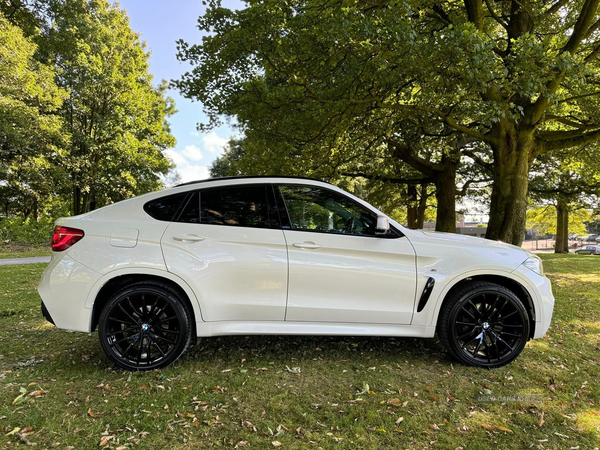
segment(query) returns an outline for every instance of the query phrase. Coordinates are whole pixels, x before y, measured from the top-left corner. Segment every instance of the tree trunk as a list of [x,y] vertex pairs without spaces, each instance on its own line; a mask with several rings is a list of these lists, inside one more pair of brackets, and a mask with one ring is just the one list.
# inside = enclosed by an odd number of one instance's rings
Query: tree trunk
[[415,185],[409,185],[407,189],[408,198],[407,215],[407,227],[410,229],[416,229],[418,220],[417,199],[417,189]]
[[563,200],[559,200],[556,207],[557,217],[557,226],[555,246],[555,253],[568,253],[568,208]]
[[416,229],[423,229],[424,225],[426,208],[427,208],[427,199],[428,201],[427,188],[428,188],[427,184],[422,184],[421,189],[418,208],[417,220]]
[[486,235],[486,239],[499,240],[516,245],[521,246],[525,234],[528,187],[528,180],[534,144],[532,131],[520,132],[506,131],[497,133],[498,137],[495,143],[491,145],[494,155],[494,162],[493,185],[490,206],[490,217]]
[[73,200],[72,209],[73,215],[77,215],[81,214],[81,190],[79,186],[74,186],[73,189]]
[[436,231],[456,233],[456,211],[455,207],[456,195],[456,165],[452,164],[446,164],[443,171],[437,172],[434,183],[436,188],[437,211],[436,216]]

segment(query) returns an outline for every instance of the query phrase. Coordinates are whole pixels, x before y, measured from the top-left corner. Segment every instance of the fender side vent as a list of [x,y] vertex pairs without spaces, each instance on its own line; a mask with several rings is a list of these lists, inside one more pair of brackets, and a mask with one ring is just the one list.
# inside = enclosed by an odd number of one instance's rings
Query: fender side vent
[[430,277],[429,277],[427,281],[424,289],[420,298],[418,305],[417,312],[421,312],[423,310],[427,303],[430,297],[432,291],[435,284],[435,282],[434,278]]

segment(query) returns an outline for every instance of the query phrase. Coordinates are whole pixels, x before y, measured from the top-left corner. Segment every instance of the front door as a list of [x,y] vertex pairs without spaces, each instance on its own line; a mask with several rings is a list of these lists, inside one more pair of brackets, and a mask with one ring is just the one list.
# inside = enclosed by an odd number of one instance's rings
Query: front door
[[388,324],[407,324],[411,323],[414,307],[416,283],[416,258],[412,244],[398,231],[393,229],[383,237],[376,233],[377,214],[351,198],[337,191],[318,186],[291,184],[278,186],[276,190],[284,204],[290,221],[289,226],[284,232],[288,247],[289,270],[288,302],[286,316],[286,321]]
[[271,208],[269,198],[273,198],[272,186],[268,184],[249,184],[200,189],[192,194],[183,210],[167,228],[161,241],[164,256],[168,270],[180,276],[191,286],[200,302],[203,321],[284,321],[287,290],[287,251],[277,212]]

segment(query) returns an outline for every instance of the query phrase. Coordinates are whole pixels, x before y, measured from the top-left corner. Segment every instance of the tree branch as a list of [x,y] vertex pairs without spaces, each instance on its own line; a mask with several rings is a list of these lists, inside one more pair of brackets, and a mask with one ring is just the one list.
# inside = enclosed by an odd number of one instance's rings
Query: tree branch
[[494,10],[491,4],[490,0],[485,0],[486,5],[489,12],[493,19],[506,29],[508,25]]
[[482,0],[464,0],[465,5],[468,18],[469,21],[473,23],[478,31],[483,31],[483,7]]
[[436,173],[440,171],[441,169],[440,165],[427,160],[416,155],[409,146],[392,139],[387,139],[387,143],[393,148],[393,154],[400,159],[427,177],[434,177]]
[[482,167],[491,172],[493,168],[493,164],[485,161],[478,155],[476,153],[474,150],[463,150],[462,153],[470,158],[477,164]]
[[573,136],[562,139],[546,140],[540,139],[538,143],[541,148],[541,153],[557,150],[565,149],[588,144],[596,141],[600,141],[600,129],[594,131],[585,133],[581,133],[577,136]]
[[433,179],[424,177],[425,178],[404,178],[388,177],[379,175],[369,174],[362,172],[340,172],[341,175],[350,177],[354,178],[361,177],[366,179],[371,180],[383,181],[397,184],[416,185],[426,184],[433,183]]

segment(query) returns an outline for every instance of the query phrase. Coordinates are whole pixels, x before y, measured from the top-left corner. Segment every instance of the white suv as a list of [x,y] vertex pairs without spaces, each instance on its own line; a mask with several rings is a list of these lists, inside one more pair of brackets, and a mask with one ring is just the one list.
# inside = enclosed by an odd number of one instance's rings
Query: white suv
[[371,335],[433,337],[436,331],[451,355],[472,366],[499,367],[515,359],[530,338],[541,338],[549,328],[554,301],[549,280],[543,275],[541,259],[515,246],[460,235],[409,230],[360,199],[328,183],[302,178],[274,177],[243,177],[205,180],[123,201],[80,216],[58,219],[52,240],[53,256],[39,284],[43,315],[59,328],[88,332],[98,329],[102,348],[117,365],[130,371],[163,367],[178,359],[196,336],[271,334]]

